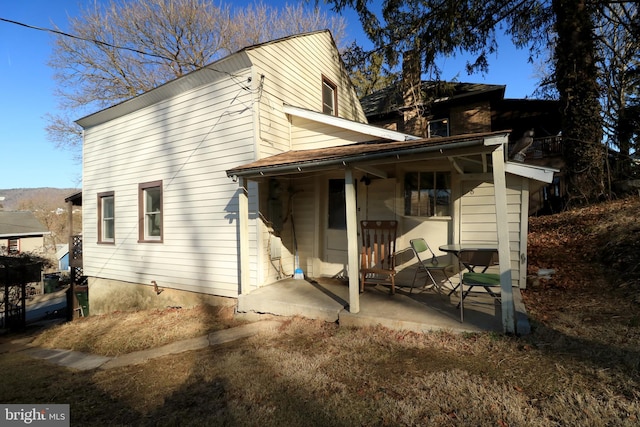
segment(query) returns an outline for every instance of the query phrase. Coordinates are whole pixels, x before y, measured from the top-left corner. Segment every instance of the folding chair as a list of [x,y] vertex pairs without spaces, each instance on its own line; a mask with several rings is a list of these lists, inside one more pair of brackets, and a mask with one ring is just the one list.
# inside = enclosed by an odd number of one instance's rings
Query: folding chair
[[[461,311],[461,321],[463,321],[463,308],[464,300],[475,287],[481,287],[485,289],[489,295],[500,302],[500,275],[496,273],[489,273],[485,272],[491,267],[499,264],[498,249],[486,250],[470,249],[466,250],[464,249],[459,252],[458,256],[461,263],[466,267],[468,271],[463,273],[461,281],[462,285],[461,292],[461,298],[458,307]],[[477,269],[482,271],[475,271]]]
[[[444,278],[444,281],[450,284],[451,289],[447,296],[450,296],[459,286],[454,286],[446,273],[446,269],[451,268],[453,264],[447,263],[440,263],[436,256],[427,243],[423,238],[410,239],[410,245],[418,261],[417,269],[416,269],[411,287],[410,294],[413,290],[419,273],[426,273],[427,277],[423,288],[430,286],[434,287],[438,292],[442,292],[442,283],[436,282],[432,272],[440,272]],[[430,254],[431,256],[430,260],[424,259]]]

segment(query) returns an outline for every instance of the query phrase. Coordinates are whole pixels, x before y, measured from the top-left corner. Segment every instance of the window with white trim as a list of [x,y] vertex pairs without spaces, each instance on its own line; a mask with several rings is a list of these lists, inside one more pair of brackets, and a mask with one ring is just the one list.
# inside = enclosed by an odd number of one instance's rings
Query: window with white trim
[[100,193],[98,195],[98,212],[99,216],[98,227],[98,241],[101,243],[115,243],[115,214],[114,191]]
[[139,184],[139,241],[144,242],[163,242],[163,220],[162,211],[163,207],[162,186],[162,181],[154,181],[146,183]]
[[405,174],[404,193],[405,215],[411,216],[430,217],[443,217],[450,216],[451,212],[451,173],[447,172],[409,172]]

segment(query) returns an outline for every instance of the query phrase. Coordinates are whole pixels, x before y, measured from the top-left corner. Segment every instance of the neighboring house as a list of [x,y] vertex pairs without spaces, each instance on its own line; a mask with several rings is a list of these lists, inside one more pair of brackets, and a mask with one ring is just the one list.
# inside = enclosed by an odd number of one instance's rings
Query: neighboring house
[[140,293],[140,286],[156,286],[158,304],[169,305],[172,298],[193,296],[200,300],[213,296],[235,298],[291,275],[299,266],[307,277],[341,276],[349,279],[351,312],[359,311],[357,221],[367,219],[397,219],[400,224],[397,248],[408,248],[410,238],[427,236],[432,246],[455,242],[492,242],[500,245],[506,302],[506,324],[514,317],[507,299],[513,285],[524,286],[526,270],[527,210],[531,179],[550,182],[553,170],[505,162],[508,132],[491,132],[430,140],[369,125],[328,30],[279,39],[247,48],[196,71],[125,102],[78,120],[84,131],[83,192],[83,270],[88,279],[91,313],[154,304]]
[[[532,144],[526,149],[524,163],[561,169],[564,165],[562,155],[561,125],[558,102],[553,100],[527,99],[504,99],[506,86],[474,83],[421,81],[421,101],[414,101],[414,97],[405,98],[400,84],[391,86],[363,98],[361,102],[369,123],[390,129],[428,137],[440,137],[506,130],[510,130],[509,145],[508,151],[511,158],[514,154],[513,148],[526,131],[534,130],[534,138]],[[561,174],[556,174],[554,182],[531,194],[530,213],[541,211],[552,211],[560,209],[565,191]],[[415,118],[416,110],[420,113]]]
[[69,271],[70,268],[69,263],[69,244],[58,244],[56,254],[56,259],[58,263],[58,270],[61,272]]
[[0,211],[0,254],[4,254],[13,255],[27,252],[44,253],[45,244],[44,240],[44,236],[51,233],[35,216],[32,212],[26,211]]

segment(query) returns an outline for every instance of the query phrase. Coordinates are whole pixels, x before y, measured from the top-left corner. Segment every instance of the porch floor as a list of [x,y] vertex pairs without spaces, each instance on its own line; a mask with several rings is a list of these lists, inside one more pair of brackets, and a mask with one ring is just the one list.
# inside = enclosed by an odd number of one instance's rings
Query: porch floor
[[331,322],[337,322],[342,326],[371,326],[380,325],[391,329],[421,332],[440,330],[458,332],[503,331],[500,304],[488,295],[473,295],[464,300],[464,322],[460,322],[460,312],[456,307],[460,298],[454,293],[449,297],[432,289],[422,290],[417,288],[410,294],[410,288],[397,286],[395,295],[389,295],[389,288],[381,285],[365,287],[365,292],[360,294],[360,313],[350,313],[348,308],[349,290],[347,282],[333,278],[299,279],[287,278],[273,284],[259,288],[248,294],[239,296],[237,309],[238,313],[255,313],[285,316],[299,316]]

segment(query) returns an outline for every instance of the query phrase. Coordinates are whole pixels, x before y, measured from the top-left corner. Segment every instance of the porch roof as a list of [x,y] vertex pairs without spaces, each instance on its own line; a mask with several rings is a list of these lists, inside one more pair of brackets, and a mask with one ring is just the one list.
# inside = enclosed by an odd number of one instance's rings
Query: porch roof
[[436,138],[429,138],[405,141],[380,141],[350,144],[342,146],[305,150],[292,150],[268,157],[227,170],[227,177],[237,177],[252,178],[280,174],[307,172],[320,169],[335,168],[342,168],[354,164],[386,159],[403,160],[415,160],[415,155],[437,153],[443,157],[456,155],[456,151],[470,147],[485,148],[480,151],[493,151],[488,146],[500,145],[507,142],[509,131],[497,131]]

